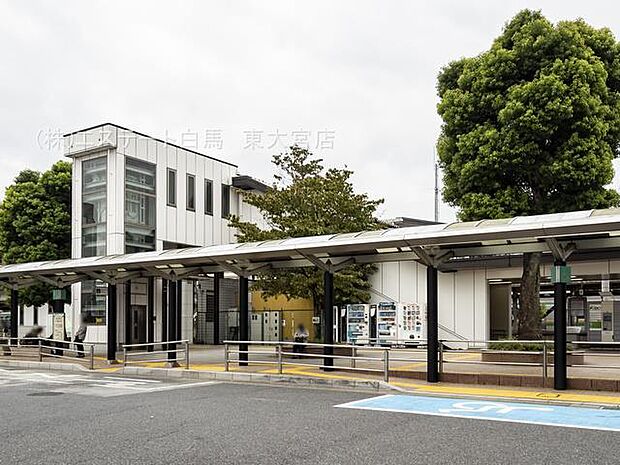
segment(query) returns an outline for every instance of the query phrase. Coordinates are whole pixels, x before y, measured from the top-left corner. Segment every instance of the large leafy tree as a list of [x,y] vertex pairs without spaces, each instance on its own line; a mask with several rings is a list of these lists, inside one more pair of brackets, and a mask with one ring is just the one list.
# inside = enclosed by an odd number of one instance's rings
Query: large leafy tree
[[[316,158],[306,149],[293,145],[288,152],[273,157],[273,163],[277,169],[274,185],[264,194],[248,194],[244,201],[260,209],[268,227],[260,228],[255,223],[246,222],[235,216],[231,217],[230,224],[238,230],[238,240],[244,242],[359,231],[376,229],[382,225],[374,217],[376,209],[383,200],[370,200],[366,194],[356,193],[350,180],[352,172],[346,169],[324,168],[321,159]],[[316,315],[320,311],[323,294],[323,272],[314,268],[301,268],[282,271],[273,270],[258,274],[255,287],[261,291],[264,297],[284,295],[288,298],[312,298]],[[339,305],[349,302],[366,302],[370,299],[368,278],[376,269],[371,265],[352,265],[334,275],[335,303]]]
[[[5,196],[0,206],[0,255],[3,264],[69,258],[71,253],[71,163],[60,161],[43,173],[31,170],[23,170],[15,179],[13,184],[6,189]],[[37,284],[20,291],[20,301],[27,305],[39,306],[49,301],[51,288],[45,284]]]
[[[523,10],[508,22],[489,50],[477,56],[452,62],[442,70],[438,78],[439,114],[444,120],[437,148],[444,175],[444,199],[458,208],[461,220],[472,220],[549,213],[614,206],[619,204],[619,194],[607,187],[613,179],[612,160],[618,156],[620,144],[620,46],[609,29],[595,29],[581,20],[550,23],[539,11]],[[518,325],[519,338],[537,338],[540,333],[539,300],[539,277],[540,254],[525,254]]]

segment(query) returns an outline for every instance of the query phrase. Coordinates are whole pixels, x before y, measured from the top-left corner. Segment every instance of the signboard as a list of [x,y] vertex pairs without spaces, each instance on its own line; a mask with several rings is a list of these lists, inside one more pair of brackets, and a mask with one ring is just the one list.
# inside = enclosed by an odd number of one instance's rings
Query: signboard
[[554,283],[566,283],[566,284],[570,283],[571,277],[571,267],[566,265],[562,266],[553,266],[551,272],[551,282]]
[[66,333],[65,330],[65,314],[53,314],[53,328],[52,339],[62,341],[64,341]]

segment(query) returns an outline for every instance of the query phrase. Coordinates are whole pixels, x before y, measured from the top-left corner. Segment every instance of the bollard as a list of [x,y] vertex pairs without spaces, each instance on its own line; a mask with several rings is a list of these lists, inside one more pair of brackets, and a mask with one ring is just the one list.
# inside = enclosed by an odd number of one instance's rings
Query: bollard
[[384,352],[384,380],[386,383],[389,382],[389,349],[385,349]]
[[444,351],[443,353],[443,343],[440,339],[438,347],[439,351],[438,364],[438,371],[441,375],[442,372],[443,374]]
[[543,378],[545,382],[547,378],[548,369],[547,368],[547,353],[548,353],[546,344],[543,340],[542,362],[542,366],[543,374],[542,372]]
[[276,347],[277,353],[278,373],[281,374],[282,374],[283,370],[283,366],[282,351],[282,345],[280,344],[279,343]]
[[229,347],[227,343],[225,345],[224,343],[224,348],[225,366],[225,371],[228,372],[229,370]]
[[89,365],[90,370],[94,370],[94,345],[91,345],[90,348],[90,367]]
[[186,341],[184,345],[185,345],[185,369],[188,370],[189,370],[190,366],[189,351],[189,341]]
[[125,347],[123,347],[123,366],[125,367],[127,364],[127,348]]
[[356,347],[352,347],[351,352],[352,353],[350,363],[350,368],[355,369],[356,367],[357,348]]
[[40,338],[39,337],[38,344],[38,358],[39,362],[42,362],[43,358],[42,347],[42,342]]

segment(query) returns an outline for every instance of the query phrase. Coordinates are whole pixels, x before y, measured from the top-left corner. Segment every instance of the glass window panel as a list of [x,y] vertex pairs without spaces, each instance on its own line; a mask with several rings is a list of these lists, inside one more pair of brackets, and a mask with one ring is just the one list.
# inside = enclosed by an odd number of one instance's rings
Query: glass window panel
[[106,325],[107,292],[107,285],[101,281],[97,280],[89,280],[81,282],[81,313],[84,318],[86,324],[91,325]]
[[230,186],[223,183],[221,187],[222,191],[222,199],[221,197],[222,205],[221,214],[222,218],[227,218],[230,214]]
[[213,184],[212,180],[205,179],[205,197],[204,201],[205,205],[205,214],[213,215]]
[[176,206],[176,171],[168,168],[167,175],[167,204],[170,206]]
[[[127,157],[126,161],[125,192],[125,253],[131,253],[155,250],[156,210],[156,167],[152,164]],[[168,174],[172,173],[176,175],[175,171],[169,170]],[[168,186],[170,186],[170,176]],[[175,185],[176,178],[173,182]]]
[[107,156],[82,161],[82,257],[102,255],[106,255],[106,230],[107,208]]
[[188,210],[195,211],[195,176],[187,173],[187,181],[186,186],[187,192],[186,201],[187,205],[186,206]]

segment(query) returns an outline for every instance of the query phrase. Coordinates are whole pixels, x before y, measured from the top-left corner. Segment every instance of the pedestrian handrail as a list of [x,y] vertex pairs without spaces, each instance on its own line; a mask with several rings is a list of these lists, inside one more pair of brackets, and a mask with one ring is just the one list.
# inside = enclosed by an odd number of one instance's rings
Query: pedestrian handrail
[[[189,369],[190,359],[190,355],[189,340],[185,339],[184,340],[168,341],[161,341],[149,343],[125,344],[122,345],[123,353],[123,367],[132,364],[166,362],[174,366],[178,365],[182,362],[185,369]],[[178,344],[182,348],[177,348]],[[158,345],[162,347],[157,349]]]
[[[279,374],[287,366],[310,367],[326,370],[334,369],[355,372],[382,373],[385,381],[389,380],[392,371],[400,369],[395,363],[427,362],[426,352],[428,348],[388,346],[362,346],[355,344],[324,344],[312,342],[305,343],[288,341],[240,341],[226,340],[224,350],[225,370],[229,372],[231,365],[275,365]],[[442,340],[438,343],[438,372],[443,373],[446,365],[459,366],[490,366],[537,367],[544,381],[548,378],[550,369],[553,365],[554,347],[554,340]],[[620,365],[607,364],[587,365],[578,359],[569,360],[568,366],[607,369],[620,369]],[[502,345],[512,343],[529,346],[529,350],[515,350]],[[497,359],[483,359],[485,353],[506,355],[507,360]],[[479,358],[469,360],[453,355],[466,353],[479,354]],[[448,344],[452,342],[465,343],[466,349],[451,349]],[[303,351],[297,347],[314,348],[323,348],[322,353]],[[584,355],[583,351],[573,352],[569,350],[568,355]],[[309,358],[323,358],[320,363],[310,362]],[[589,353],[595,356],[615,356],[612,354]],[[510,355],[516,355],[515,359],[511,359]],[[426,345],[425,340],[420,341]]]
[[[12,356],[13,350],[36,349],[39,362],[42,362],[44,357],[49,357],[61,359],[67,359],[75,361],[75,358],[86,358],[86,353],[88,353],[88,369],[94,370],[94,344],[82,342],[76,342],[68,340],[57,340],[49,338],[39,337],[0,337],[0,343],[2,346],[2,355],[7,356]],[[64,353],[68,352],[75,355],[68,356]]]

